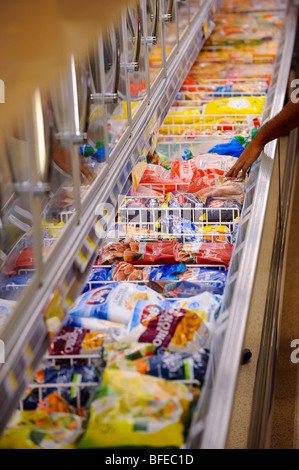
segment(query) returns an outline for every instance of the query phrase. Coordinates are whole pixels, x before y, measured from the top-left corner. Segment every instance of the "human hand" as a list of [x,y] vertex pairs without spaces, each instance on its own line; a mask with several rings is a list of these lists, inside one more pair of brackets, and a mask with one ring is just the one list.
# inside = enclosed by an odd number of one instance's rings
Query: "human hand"
[[246,179],[246,173],[248,169],[251,165],[259,156],[263,149],[263,146],[253,139],[245,148],[235,164],[228,171],[225,176],[230,177],[237,177],[240,171],[242,173],[242,179]]
[[[60,145],[56,144],[55,143],[54,148],[53,157],[56,164],[65,172],[71,175],[72,173],[72,168],[71,153],[69,149]],[[82,155],[78,154],[79,162],[80,175],[80,179],[82,183],[91,183],[96,176],[96,175],[92,169],[84,159]]]

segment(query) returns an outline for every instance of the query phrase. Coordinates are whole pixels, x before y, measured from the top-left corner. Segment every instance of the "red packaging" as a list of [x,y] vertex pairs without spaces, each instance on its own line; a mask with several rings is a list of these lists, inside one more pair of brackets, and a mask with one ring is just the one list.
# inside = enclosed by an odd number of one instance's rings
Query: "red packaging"
[[124,261],[136,265],[141,264],[153,264],[157,263],[162,264],[170,264],[179,262],[179,243],[175,240],[165,241],[143,242],[138,243],[134,242],[130,243],[130,249],[124,251]]
[[215,168],[209,168],[204,170],[196,168],[193,174],[192,183],[189,184],[187,192],[195,195],[201,190],[207,187],[215,186],[215,176],[218,175],[223,175],[226,171]]
[[174,191],[180,189],[187,189],[187,183],[183,180],[178,179],[176,180],[171,179],[170,175],[170,171],[166,169],[159,165],[153,165],[149,164],[142,177],[139,183],[141,185],[150,185],[152,189],[164,192],[164,193]]
[[[32,247],[25,247],[20,254],[16,260],[15,265],[15,270],[17,271],[23,269],[34,268],[35,264],[34,252],[34,248]],[[42,247],[42,250],[43,256],[46,256],[48,252],[51,248],[51,246],[45,246],[47,247]]]
[[194,263],[200,265],[224,265],[228,269],[233,249],[233,244],[229,243],[207,242],[200,243],[188,243],[180,245],[179,250],[180,262],[188,264]]

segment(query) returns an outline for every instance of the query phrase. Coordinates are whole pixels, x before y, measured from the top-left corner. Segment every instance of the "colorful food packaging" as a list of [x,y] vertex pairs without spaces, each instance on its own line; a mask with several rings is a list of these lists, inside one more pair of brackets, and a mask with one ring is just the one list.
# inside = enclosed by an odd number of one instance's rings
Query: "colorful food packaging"
[[187,243],[181,244],[179,251],[180,257],[181,262],[186,264],[211,265],[223,265],[227,269],[228,269],[233,249],[233,244],[229,243],[221,243],[213,242],[209,243],[205,242],[201,243],[195,243]]
[[215,181],[217,176],[221,176],[225,174],[226,171],[215,168],[210,168],[203,170],[199,168],[196,168],[193,174],[193,178],[188,187],[187,192],[197,196],[201,195],[201,190],[215,186]]
[[197,226],[192,222],[184,218],[173,215],[163,215],[160,220],[161,232],[162,235],[174,235],[176,239],[181,242],[194,241],[199,241],[201,237],[199,235]]
[[191,297],[170,301],[165,300],[155,304],[148,304],[140,300],[136,305],[127,334],[120,341],[153,343],[155,347],[168,348],[170,351],[191,353],[197,351],[202,347],[209,349],[211,337],[211,333],[213,330],[221,308],[221,297],[207,292]]
[[240,216],[242,208],[242,201],[239,199],[232,199],[216,198],[209,196],[206,200],[204,204],[206,217],[206,221],[210,223],[219,223],[232,222]]
[[170,175],[170,171],[166,169],[160,165],[154,165],[148,164],[147,168],[144,173],[140,181],[140,185],[150,185],[151,188],[155,190],[162,191],[164,194],[168,192],[177,190],[182,189],[186,187],[186,181],[177,179],[175,182]]
[[[180,281],[170,282],[164,283],[163,296],[169,298],[182,298],[191,297],[204,292],[209,292],[215,294],[222,295],[224,291],[227,275],[227,270],[222,270],[206,268],[188,268],[185,272],[179,275]],[[150,287],[154,288],[153,283]]]
[[[34,248],[32,247],[25,247],[17,258],[15,262],[14,270],[17,272],[21,270],[34,269],[35,265]],[[43,257],[46,257],[51,248],[51,246],[43,246],[42,249]]]
[[159,355],[155,355],[138,359],[135,362],[136,370],[140,373],[162,378],[169,380],[197,380],[200,386],[203,385],[207,367],[209,357],[209,353],[202,349],[201,352],[195,352],[191,354],[173,353],[166,353]]
[[0,449],[74,449],[76,442],[83,432],[82,423],[82,418],[75,414],[59,412],[60,413],[52,413],[39,408],[35,410],[26,410],[22,411],[18,410],[14,413],[11,420],[0,438]]
[[[60,394],[66,401],[69,404],[76,408],[78,406],[83,406],[87,401],[90,395],[88,387],[90,387],[90,383],[97,383],[99,380],[99,371],[93,367],[85,365],[60,365],[58,366],[46,367],[37,371],[34,377],[34,382],[41,384],[45,384],[41,392],[42,399],[55,392]],[[26,397],[23,400],[24,409],[35,409],[40,401],[40,396],[38,392],[38,388],[34,388],[31,392],[29,386]],[[89,384],[85,387],[79,384],[83,383]],[[63,386],[63,384],[68,384],[68,386]],[[53,384],[57,384],[58,388]],[[70,386],[71,383],[75,385]]]
[[166,350],[156,349],[153,344],[145,343],[125,343],[119,342],[108,346],[105,349],[104,356],[107,367],[122,370],[130,370],[166,379],[167,380],[198,380],[200,385],[203,384],[209,357],[209,352],[203,349],[197,352],[191,354],[175,353]]
[[196,195],[200,197],[206,196],[207,197],[220,198],[239,199],[243,201],[245,195],[246,187],[246,181],[239,178],[228,178],[224,176],[220,176],[216,175],[214,182],[208,187],[204,187],[200,188],[196,191]]
[[76,300],[69,314],[68,318],[78,317],[93,318],[108,321],[107,328],[109,328],[109,322],[118,322],[121,324],[128,324],[131,320],[132,313],[138,300],[146,300],[155,303],[164,298],[146,286],[127,282],[114,282],[102,285],[100,288],[94,289],[83,294]]
[[224,155],[217,154],[216,150],[215,152],[209,152],[206,154],[199,155],[189,160],[185,161],[175,161],[171,163],[171,170],[170,177],[173,179],[178,179],[183,180],[189,183],[194,179],[194,172],[197,168],[203,170],[216,168],[220,170],[227,171],[237,162],[236,157],[228,153]]
[[102,347],[104,343],[104,332],[92,331],[91,330],[77,327],[63,326],[61,330],[55,335],[51,342],[48,354],[55,356],[71,356],[90,355],[92,354],[97,355],[101,355]]
[[192,393],[185,384],[141,374],[137,372],[119,370],[110,368],[105,368],[102,386],[90,407],[90,416],[84,433],[77,446],[79,448],[113,448],[131,447],[154,448],[180,447],[184,441],[184,431],[186,422],[191,404],[198,399],[198,391]]
[[180,262],[178,252],[179,243],[175,240],[164,240],[162,241],[139,242],[123,243],[107,243],[102,249],[97,260],[96,265],[112,264],[115,260],[124,261],[135,265],[158,264],[170,264]]
[[129,263],[123,262],[115,261],[112,266],[111,271],[112,271],[111,278],[112,281],[139,281],[162,280],[173,280],[178,279],[178,274],[183,272],[187,269],[185,265],[181,263],[177,264],[158,266],[149,266],[144,268],[140,268],[133,265]]
[[96,288],[99,282],[110,281],[111,279],[111,270],[108,268],[93,268],[87,280],[82,292],[83,293],[91,289]]

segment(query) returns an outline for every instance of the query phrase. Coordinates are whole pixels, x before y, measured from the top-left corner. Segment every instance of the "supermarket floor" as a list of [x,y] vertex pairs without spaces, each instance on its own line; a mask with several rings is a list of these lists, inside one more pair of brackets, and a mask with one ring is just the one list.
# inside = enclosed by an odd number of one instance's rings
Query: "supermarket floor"
[[[268,447],[272,449],[299,449],[299,364],[292,363],[290,356],[293,350],[290,346],[291,340],[299,338],[299,324],[298,320],[299,308],[299,244],[297,239],[299,231],[299,165],[296,164],[296,178],[292,194],[286,248],[284,271],[284,287],[281,296],[281,326],[273,408],[272,413],[272,432],[268,439]],[[261,334],[265,304],[263,300],[269,274],[273,244],[273,236],[276,218],[272,215],[277,213],[278,192],[278,167],[274,164],[272,185],[265,220],[264,234],[255,278],[254,293],[244,342],[244,346],[252,351],[252,357],[249,362],[240,368],[232,414],[231,424],[227,442],[227,449],[246,449],[256,370],[261,339]],[[281,171],[283,171],[286,155],[286,139],[281,142],[285,151],[281,153]],[[297,162],[299,155],[297,151]]]
[[276,384],[272,423],[271,449],[299,449],[299,363],[295,364],[290,360],[290,355],[293,350],[290,346],[292,339],[299,339],[299,323],[298,319],[299,307],[299,244],[296,236],[299,232],[299,167],[297,164],[297,171],[290,225],[288,246],[285,277],[285,284],[283,298],[279,352],[277,367]]

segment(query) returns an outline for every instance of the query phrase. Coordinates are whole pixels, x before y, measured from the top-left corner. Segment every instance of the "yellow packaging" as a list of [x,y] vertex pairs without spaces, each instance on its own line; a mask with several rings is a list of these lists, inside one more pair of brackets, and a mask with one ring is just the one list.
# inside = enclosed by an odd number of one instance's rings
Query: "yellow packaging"
[[213,115],[218,114],[225,115],[254,114],[258,115],[261,114],[263,109],[265,98],[264,96],[259,96],[255,97],[242,97],[224,98],[209,102],[205,105],[204,114],[207,115]]
[[193,398],[189,390],[185,384],[177,383],[131,371],[106,368],[104,372],[102,386],[97,398],[91,403],[90,414],[85,432],[78,444],[77,448],[142,447],[182,447],[184,440],[184,424],[190,404]]

